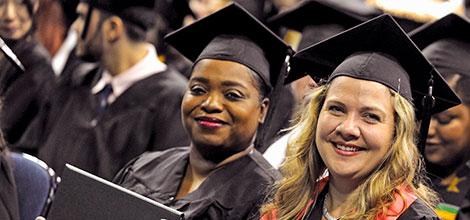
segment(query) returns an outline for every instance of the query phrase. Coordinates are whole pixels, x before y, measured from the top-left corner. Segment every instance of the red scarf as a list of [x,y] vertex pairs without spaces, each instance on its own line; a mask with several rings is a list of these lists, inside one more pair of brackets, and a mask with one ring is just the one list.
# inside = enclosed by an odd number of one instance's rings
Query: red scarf
[[[409,207],[417,198],[413,191],[408,187],[404,186],[400,186],[398,189],[399,193],[394,194],[395,199],[387,210],[386,214],[380,213],[374,220],[394,220],[398,219],[400,215],[404,213]],[[277,210],[272,210],[271,212],[266,214],[261,217],[261,220],[277,220]],[[309,200],[307,206],[301,211],[296,219],[300,220],[305,213],[310,207],[314,202],[313,200]],[[325,178],[320,181],[320,191],[322,191],[326,185],[328,178]]]

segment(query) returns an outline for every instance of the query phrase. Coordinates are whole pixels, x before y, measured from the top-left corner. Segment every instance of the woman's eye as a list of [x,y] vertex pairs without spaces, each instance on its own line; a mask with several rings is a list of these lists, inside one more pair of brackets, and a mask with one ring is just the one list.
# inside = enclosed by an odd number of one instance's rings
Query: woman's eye
[[455,117],[443,116],[437,116],[436,118],[438,123],[442,125],[446,125],[450,123],[451,123],[451,122],[454,118]]
[[194,95],[201,95],[205,93],[207,91],[201,86],[194,86],[190,87],[191,94]]
[[338,114],[344,112],[343,108],[339,106],[333,105],[332,105],[328,107],[328,111],[332,113]]
[[243,96],[240,92],[234,91],[229,91],[225,93],[225,97],[226,95],[227,99],[232,100],[239,100],[243,98]]
[[365,113],[364,116],[365,117],[367,121],[374,122],[380,122],[381,120],[380,116],[377,115],[372,113]]

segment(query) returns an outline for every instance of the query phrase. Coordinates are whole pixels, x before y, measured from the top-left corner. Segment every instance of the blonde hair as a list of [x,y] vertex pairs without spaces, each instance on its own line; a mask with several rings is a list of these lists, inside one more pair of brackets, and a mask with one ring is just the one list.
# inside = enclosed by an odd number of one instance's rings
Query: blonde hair
[[[346,210],[355,210],[341,219],[373,219],[380,213],[384,212],[394,199],[399,187],[405,185],[431,208],[436,204],[437,196],[424,182],[423,163],[415,143],[416,129],[415,114],[412,104],[391,89],[395,118],[394,138],[388,155],[383,162],[354,192],[347,203]],[[309,103],[298,116],[297,123],[293,129],[293,136],[289,142],[288,148],[292,148],[292,154],[287,156],[286,160],[281,169],[284,178],[274,186],[273,201],[263,206],[262,213],[267,215],[276,209],[277,219],[295,219],[306,207],[310,199],[315,198],[315,193],[319,191],[319,179],[327,169],[317,150],[315,139],[317,121],[328,91],[328,85],[323,85],[314,90]]]

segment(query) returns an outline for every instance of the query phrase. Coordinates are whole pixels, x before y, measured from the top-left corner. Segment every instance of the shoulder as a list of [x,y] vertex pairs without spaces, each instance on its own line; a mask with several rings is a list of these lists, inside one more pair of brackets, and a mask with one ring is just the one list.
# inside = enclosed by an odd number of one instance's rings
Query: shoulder
[[138,157],[135,161],[132,166],[133,170],[137,171],[144,168],[148,168],[149,165],[155,166],[165,161],[174,161],[178,159],[179,158],[187,156],[189,153],[189,147],[176,147],[166,150],[162,151],[148,152],[144,153]]
[[133,178],[146,179],[149,181],[157,174],[165,170],[171,169],[177,166],[176,162],[177,163],[181,162],[184,158],[188,157],[189,153],[189,147],[174,147],[164,151],[146,152],[135,158],[129,162],[123,167],[115,177],[113,181],[120,184]]
[[437,220],[439,219],[435,212],[429,207],[420,199],[419,198],[414,201],[398,219],[401,220],[432,220],[436,219]]
[[[139,81],[132,86],[127,92],[132,94],[136,98],[136,102],[148,103],[156,109],[160,109],[167,106],[162,106],[161,103],[165,103],[165,105],[174,106],[180,106],[182,98],[186,89],[187,85],[187,80],[179,73],[175,71],[170,68],[166,70],[152,75]],[[148,100],[152,100],[150,104]]]
[[161,72],[155,74],[146,79],[150,82],[154,82],[151,84],[157,87],[165,87],[165,90],[160,91],[162,92],[176,92],[180,93],[182,92],[186,89],[187,83],[187,79],[183,77],[183,75],[170,67],[167,68],[167,69]]
[[18,55],[21,59],[22,57],[22,62],[24,62],[27,64],[48,64],[50,67],[51,58],[48,52],[45,48],[44,46],[43,46],[35,40],[31,40],[31,41],[22,42],[18,49]]
[[275,181],[281,178],[279,171],[274,168],[263,156],[259,151],[255,150],[251,153],[250,152],[250,157],[256,165],[256,168],[253,170],[257,173],[261,176],[262,176],[271,181]]

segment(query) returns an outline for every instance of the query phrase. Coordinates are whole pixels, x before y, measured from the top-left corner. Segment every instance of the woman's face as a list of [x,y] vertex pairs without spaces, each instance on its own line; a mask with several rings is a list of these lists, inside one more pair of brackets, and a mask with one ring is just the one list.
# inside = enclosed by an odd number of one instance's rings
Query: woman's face
[[231,2],[228,0],[190,0],[189,2],[189,6],[192,11],[194,14],[196,19],[199,19],[207,16],[222,8]]
[[375,169],[376,169],[385,158],[387,153],[391,147],[394,131],[394,110],[392,102],[392,95],[387,87],[379,83],[343,76],[339,76],[333,80],[327,93],[325,101],[319,116],[316,132],[316,145],[321,157],[333,178],[348,180],[359,181],[368,176]]
[[0,36],[7,39],[12,40],[16,40],[20,39],[25,36],[32,27],[32,18],[28,10],[26,3],[22,0],[0,0]]
[[470,147],[470,108],[462,104],[435,115],[431,120],[425,151],[425,155],[427,160],[432,163],[441,166],[448,166],[456,163],[459,164],[466,161],[468,159]]
[[256,86],[256,82],[248,68],[236,62],[209,59],[205,59],[198,62],[195,66],[189,82],[189,87],[184,96],[182,103],[182,115],[184,124],[186,129],[189,134],[193,144],[206,159],[217,160],[222,160],[229,156],[250,146],[258,126],[264,119],[268,105],[268,99],[261,100],[260,94]]

